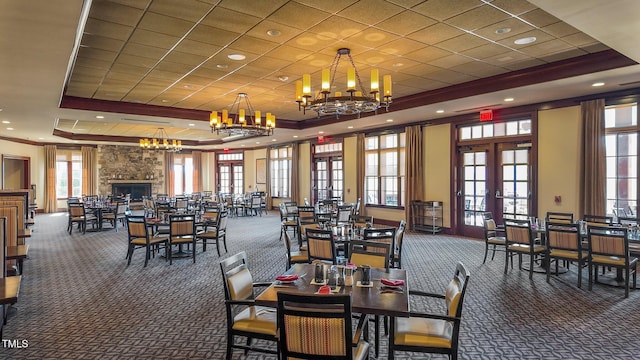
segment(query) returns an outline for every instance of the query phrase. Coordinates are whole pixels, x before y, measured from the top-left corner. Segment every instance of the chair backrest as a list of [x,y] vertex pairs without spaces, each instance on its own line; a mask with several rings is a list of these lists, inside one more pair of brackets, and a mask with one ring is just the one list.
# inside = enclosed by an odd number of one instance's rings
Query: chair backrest
[[356,225],[362,226],[366,226],[366,224],[373,224],[373,216],[365,215],[350,215],[349,221],[353,224]]
[[505,229],[506,239],[508,243],[517,243],[521,244],[532,245],[533,239],[530,222],[527,220],[505,219]]
[[226,210],[219,213],[218,220],[216,226],[218,234],[219,235],[226,231],[228,219],[228,213]]
[[581,251],[582,246],[579,229],[576,225],[572,224],[551,223],[547,223],[546,230],[547,247],[550,249],[557,249],[575,251]]
[[69,216],[76,217],[85,216],[85,209],[82,203],[70,203],[69,202],[68,207]]
[[574,222],[574,217],[573,213],[553,212],[547,212],[545,219],[546,224],[547,223],[566,224],[573,224]]
[[325,230],[306,228],[306,234],[308,246],[308,252],[310,261],[317,259],[331,262],[336,265],[336,253],[334,240],[331,230]]
[[[462,262],[458,262],[456,268],[453,279],[448,284],[445,291],[445,299],[447,306],[447,315],[460,319],[462,315],[463,303],[470,275],[469,271]],[[461,321],[455,321],[453,327],[451,338],[452,343],[451,346],[452,349],[457,349],[457,346],[459,334],[459,329]]]
[[297,207],[298,215],[298,219],[300,224],[311,224],[316,223],[315,210],[315,208],[311,206],[299,206]]
[[497,227],[494,219],[490,218],[491,219],[487,219],[485,216],[484,223],[485,240],[487,240],[493,237],[497,237]]
[[406,227],[406,222],[405,220],[401,220],[398,228],[396,232],[395,245],[395,253],[399,255],[400,256],[402,252],[402,248],[403,238]]
[[220,261],[220,267],[223,279],[223,283],[226,300],[241,300],[254,299],[253,286],[253,279],[248,267],[246,254],[244,251]]
[[390,245],[390,249],[395,249],[395,238],[396,228],[392,227],[387,228],[364,229],[363,239],[365,240],[388,243]]
[[613,217],[608,216],[594,215],[587,214],[583,215],[583,220],[587,225],[600,226],[609,226],[613,224]]
[[261,202],[262,200],[261,195],[257,194],[253,194],[251,198],[251,207],[254,208],[260,208]]
[[126,216],[127,220],[129,241],[136,238],[145,238],[149,242],[149,233],[146,221],[146,217],[142,215],[143,216],[133,215]]
[[360,215],[361,203],[361,199],[360,196],[357,200],[354,211],[354,215]]
[[125,215],[125,214],[127,210],[127,206],[126,202],[117,202],[116,211],[116,215]]
[[349,262],[355,264],[356,266],[369,265],[375,268],[380,268],[389,269],[390,244],[384,243],[374,241],[354,240],[349,241]]
[[170,235],[171,239],[176,238],[192,237],[195,236],[195,220],[194,216],[190,215],[170,215]]
[[319,359],[323,358],[340,359],[352,359],[353,354],[352,339],[352,328],[351,299],[350,295],[305,295],[282,292],[278,292],[278,305],[277,312],[280,335],[279,345],[281,354],[283,359],[296,358],[308,358]]
[[219,220],[219,217],[221,212],[219,207],[215,207],[207,206],[209,207],[205,207],[203,213],[203,217],[207,219],[207,221],[213,224],[217,224]]
[[627,226],[638,226],[639,224],[639,219],[635,217],[618,217],[618,222],[620,225]]
[[348,223],[353,212],[353,207],[351,206],[339,206],[338,209],[336,219],[336,225]]
[[628,263],[629,255],[629,248],[626,228],[618,228],[603,226],[587,226],[589,253],[599,255],[613,256],[625,258]]

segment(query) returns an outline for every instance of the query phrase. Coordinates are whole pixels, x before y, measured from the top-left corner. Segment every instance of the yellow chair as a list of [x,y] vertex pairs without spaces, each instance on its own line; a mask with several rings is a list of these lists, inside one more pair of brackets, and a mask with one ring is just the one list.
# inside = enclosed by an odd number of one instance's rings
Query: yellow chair
[[530,262],[529,267],[529,278],[532,280],[535,256],[546,253],[546,246],[539,244],[539,239],[534,239],[531,227],[529,220],[518,220],[510,219],[505,221],[506,245],[506,256],[504,273],[506,274],[508,270],[508,263],[511,256],[517,254],[519,258],[519,268],[522,269],[522,255],[524,254],[529,255]]
[[309,263],[309,254],[305,251],[291,251],[291,239],[288,233],[285,232],[283,237],[286,250],[287,261],[287,265],[286,270],[290,269],[292,264],[303,263]]
[[[500,234],[504,235],[504,230],[500,231],[497,227],[494,219],[484,219],[485,249],[483,263],[483,265],[486,261],[490,245],[492,248],[492,255],[491,259],[493,262],[495,255],[495,251],[504,251],[506,244],[506,240],[505,236],[500,236]],[[498,245],[502,249],[497,249]]]
[[395,236],[395,250],[392,256],[392,267],[397,268],[402,268],[402,258],[403,240],[404,234],[406,227],[406,220],[401,220]]
[[625,284],[625,299],[629,294],[630,275],[633,279],[633,287],[636,288],[637,282],[637,274],[636,268],[638,259],[630,256],[629,249],[629,242],[626,228],[619,228],[592,226],[588,226],[587,230],[588,238],[588,252],[589,290],[592,290],[593,278],[594,273],[596,282],[598,276],[597,267],[599,265],[616,268],[622,271]]
[[336,264],[336,251],[334,239],[331,230],[326,230],[306,228],[306,235],[308,246],[307,250],[310,262],[314,260],[319,260]]
[[280,331],[279,349],[283,359],[369,359],[369,344],[359,338],[368,331],[367,326],[366,316],[360,317],[354,334],[352,331],[351,302],[351,295],[305,295],[283,292],[278,292],[278,327]]
[[173,259],[172,246],[178,245],[181,250],[182,245],[192,246],[192,257],[194,264],[196,260],[196,236],[195,217],[192,215],[171,215],[170,218],[169,243],[168,256],[171,265]]
[[[278,354],[277,350],[255,347],[251,344],[253,338],[277,342],[277,332],[276,309],[262,307],[255,305],[254,287],[271,285],[268,283],[254,283],[252,276],[248,268],[246,255],[244,251],[220,261],[220,267],[223,279],[227,320],[227,336],[226,359],[231,359],[234,348],[261,352],[271,354]],[[235,336],[247,337],[246,345],[235,343]]]
[[206,245],[209,243],[215,243],[217,251],[218,256],[220,256],[220,241],[222,241],[224,246],[225,252],[227,252],[226,235],[228,218],[228,214],[226,210],[217,213],[217,219],[214,225],[205,227],[204,231],[196,234],[196,238],[203,241],[203,252],[206,252]]
[[[582,250],[582,244],[579,229],[573,224],[547,223],[546,230],[546,242],[547,249],[546,258],[548,262],[547,267],[547,282],[549,282],[551,269],[551,259],[564,260],[569,261],[566,265],[573,261],[577,262],[578,278],[577,286],[581,288],[582,270],[584,263],[587,258],[587,252]],[[558,261],[556,261],[556,276],[558,273]]]
[[447,311],[446,315],[412,312],[408,318],[392,318],[389,341],[389,359],[394,359],[395,351],[402,351],[445,354],[449,355],[450,359],[457,359],[459,335],[463,303],[470,275],[467,269],[462,263],[458,263],[453,278],[446,287],[444,295],[428,293],[419,291],[410,291],[410,295],[426,296],[441,299],[445,301]]
[[150,249],[153,247],[159,247],[161,244],[165,249],[165,262],[168,255],[167,252],[168,246],[167,248],[168,238],[166,237],[155,237],[150,233],[148,224],[146,222],[146,218],[144,215],[138,216],[131,215],[126,217],[128,233],[128,250],[127,257],[128,259],[127,266],[130,265],[131,260],[134,250],[138,248],[145,248],[145,261],[144,266],[145,268],[152,254]]
[[553,212],[547,212],[545,219],[546,224],[547,223],[564,224],[574,224],[574,218],[573,213]]

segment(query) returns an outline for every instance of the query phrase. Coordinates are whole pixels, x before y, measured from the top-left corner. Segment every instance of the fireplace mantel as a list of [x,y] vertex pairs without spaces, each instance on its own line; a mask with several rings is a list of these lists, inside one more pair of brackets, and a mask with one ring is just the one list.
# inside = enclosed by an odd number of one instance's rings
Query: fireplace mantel
[[150,183],[152,184],[157,183],[156,179],[133,180],[121,179],[109,179],[108,182],[109,184],[126,183]]

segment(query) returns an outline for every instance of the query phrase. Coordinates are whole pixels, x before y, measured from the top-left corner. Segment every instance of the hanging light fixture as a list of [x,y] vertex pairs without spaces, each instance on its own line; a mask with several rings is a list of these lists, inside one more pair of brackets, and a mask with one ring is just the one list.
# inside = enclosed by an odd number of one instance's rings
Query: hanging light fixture
[[[383,75],[384,92],[381,92],[379,81],[379,69],[371,69],[370,90],[366,96],[360,77],[348,48],[339,48],[329,68],[322,70],[321,89],[312,94],[310,74],[304,74],[302,80],[296,81],[296,101],[301,109],[306,113],[307,108],[317,112],[318,117],[326,115],[359,115],[364,112],[371,112],[383,107],[387,110],[392,100],[391,75]],[[351,65],[347,70],[347,82],[345,92],[337,91],[331,96],[331,89],[335,82],[336,72],[343,55],[347,57]]]
[[151,138],[140,138],[139,143],[140,148],[148,150],[162,150],[174,152],[180,152],[182,149],[182,144],[181,140],[169,139],[167,134],[164,128],[158,128],[154,133]]
[[263,119],[260,110],[254,110],[246,93],[238,93],[233,103],[226,109],[222,110],[220,116],[216,110],[210,113],[210,123],[211,131],[220,134],[227,134],[231,136],[267,136],[272,135],[276,126],[274,114],[266,113]]

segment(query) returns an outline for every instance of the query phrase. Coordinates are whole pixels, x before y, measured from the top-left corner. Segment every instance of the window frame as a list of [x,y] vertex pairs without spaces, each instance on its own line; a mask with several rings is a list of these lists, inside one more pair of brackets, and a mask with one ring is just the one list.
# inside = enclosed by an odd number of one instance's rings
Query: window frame
[[[269,191],[271,195],[271,198],[291,198],[291,187],[292,155],[293,147],[292,145],[274,148],[269,148],[269,162],[270,176],[271,180],[269,186]],[[281,157],[280,153],[282,149],[286,149],[286,157]]]
[[[82,197],[82,152],[75,150],[61,150],[56,153],[56,200],[66,200],[70,197]],[[63,194],[58,194],[59,186],[59,181],[58,164],[62,164],[66,164],[67,177],[67,190],[65,196],[60,196]],[[73,190],[74,186],[73,165],[75,164],[79,164],[79,172],[77,180],[79,184],[78,194],[75,196]]]
[[[365,150],[364,199],[366,207],[373,207],[395,209],[404,209],[406,205],[405,200],[406,191],[405,186],[406,172],[406,133],[404,131],[390,132],[371,134],[365,136]],[[381,158],[381,154],[390,153],[396,153],[395,162],[396,171],[394,175],[387,175],[382,173]],[[368,161],[369,155],[375,155],[376,161],[377,175],[367,175],[369,166]],[[369,197],[369,183],[375,184],[377,197],[377,203],[371,203],[368,201]],[[384,178],[396,178],[390,184],[395,183],[395,192],[383,191],[384,187]],[[394,135],[396,138],[395,146],[383,146],[382,138]],[[389,205],[386,201],[383,204],[383,195],[385,198],[390,194],[396,193],[397,204]],[[377,144],[375,149],[367,149],[368,139],[377,138]]]

